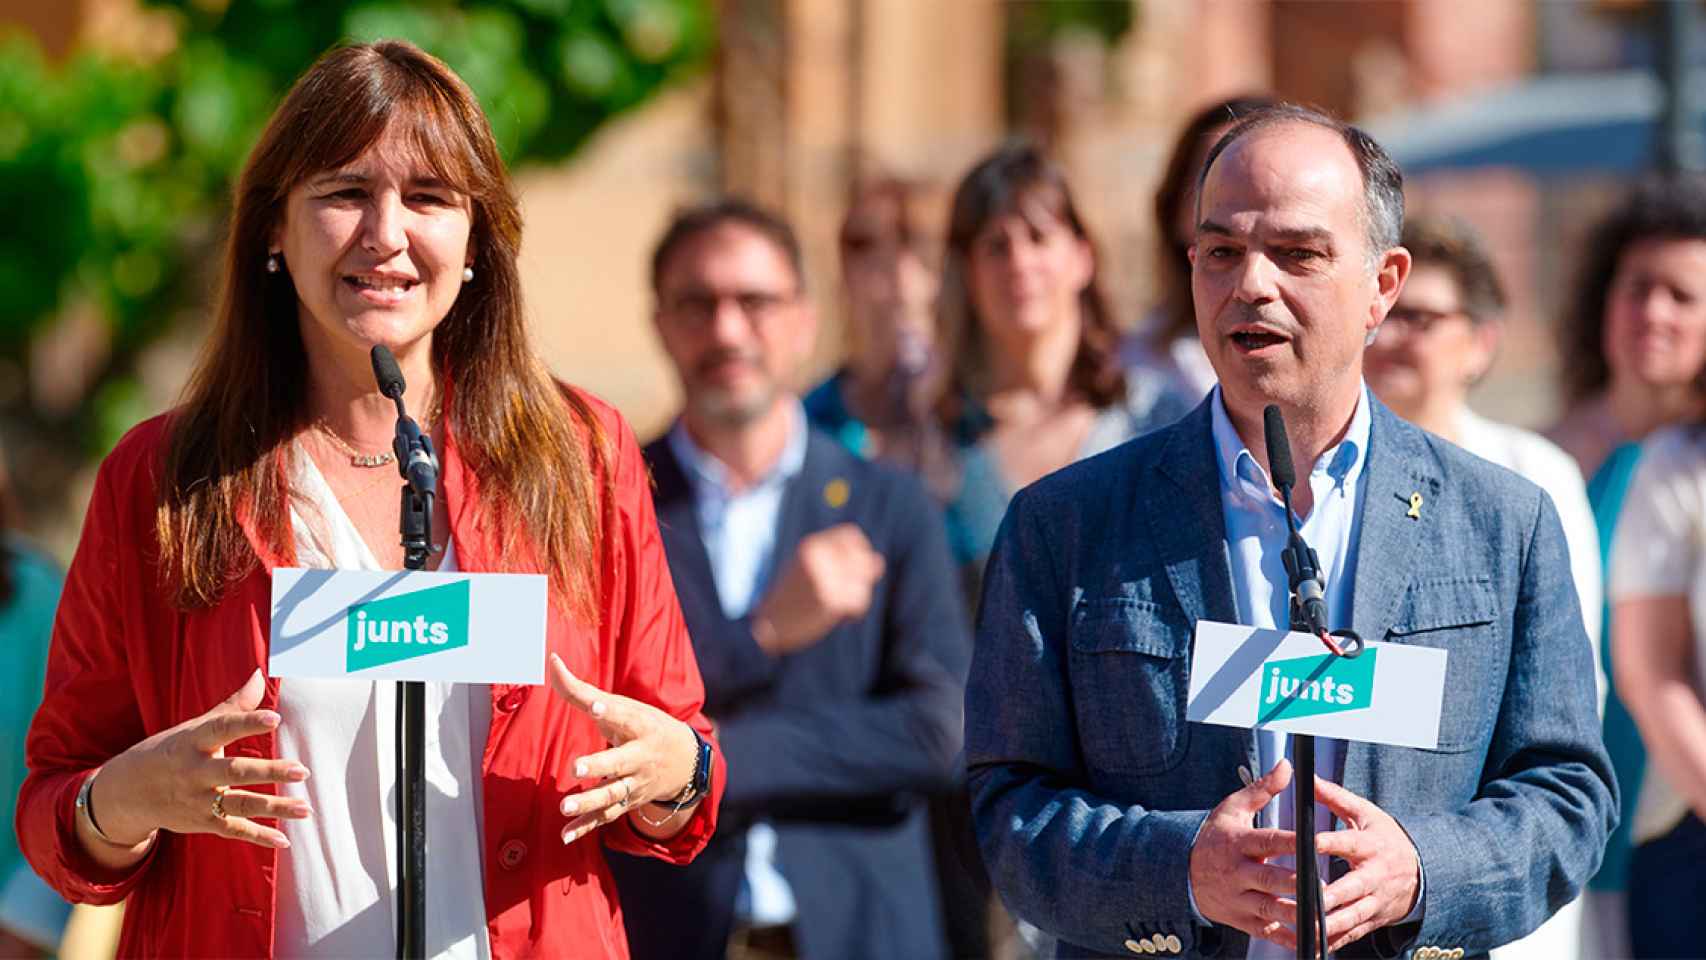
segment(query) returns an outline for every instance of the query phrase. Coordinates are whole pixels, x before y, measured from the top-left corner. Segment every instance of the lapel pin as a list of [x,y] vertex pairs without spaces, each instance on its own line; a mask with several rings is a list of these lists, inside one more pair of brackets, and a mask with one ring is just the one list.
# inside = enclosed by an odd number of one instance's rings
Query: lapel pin
[[1408,499],[1409,507],[1406,516],[1411,519],[1420,520],[1420,509],[1423,502],[1423,496],[1418,492],[1413,492]]
[[846,480],[838,477],[828,482],[823,489],[823,497],[826,504],[832,509],[841,509],[847,502],[850,495],[850,486]]

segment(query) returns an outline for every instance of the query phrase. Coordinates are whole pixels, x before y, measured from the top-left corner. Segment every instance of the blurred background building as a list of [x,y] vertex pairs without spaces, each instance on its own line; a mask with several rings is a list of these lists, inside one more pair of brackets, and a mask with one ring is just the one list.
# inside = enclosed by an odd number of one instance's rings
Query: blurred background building
[[284,84],[337,36],[407,35],[445,57],[480,93],[514,165],[527,219],[523,277],[539,337],[557,373],[618,403],[644,438],[663,428],[678,399],[650,328],[645,266],[651,243],[675,205],[719,191],[740,192],[785,211],[802,230],[812,288],[828,318],[818,369],[831,367],[838,354],[835,237],[849,181],[861,173],[888,172],[927,183],[943,220],[950,188],[973,159],[1010,134],[1037,137],[1064,161],[1100,244],[1121,313],[1134,323],[1153,292],[1151,193],[1182,118],[1213,98],[1256,90],[1318,105],[1368,124],[1411,170],[1412,208],[1459,214],[1487,233],[1515,301],[1502,360],[1479,394],[1487,413],[1524,424],[1544,420],[1554,408],[1555,334],[1581,230],[1650,158],[1662,91],[1655,78],[1654,5],[1626,0],[1573,3],[1467,0],[1116,0],[1001,3],[990,0],[524,0],[484,4],[246,0],[0,0],[0,193],[12,217],[0,256],[0,416],[29,530],[67,557],[85,499],[90,466],[128,425],[171,404],[202,334],[227,182]]

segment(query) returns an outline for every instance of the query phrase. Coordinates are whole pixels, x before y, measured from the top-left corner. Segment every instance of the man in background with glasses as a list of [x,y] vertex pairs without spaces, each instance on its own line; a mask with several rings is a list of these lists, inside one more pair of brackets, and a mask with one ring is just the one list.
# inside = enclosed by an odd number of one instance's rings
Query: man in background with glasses
[[940,957],[943,938],[923,812],[925,795],[952,784],[962,739],[962,697],[971,644],[940,513],[915,478],[859,459],[827,435],[811,430],[795,390],[816,336],[816,313],[805,297],[801,253],[791,228],[777,216],[741,201],[723,201],[678,213],[655,249],[652,265],[656,330],[684,388],[685,408],[670,432],[644,450],[654,476],[662,539],[706,687],[706,704],[731,769],[718,833],[694,864],[681,868],[611,855],[636,959]]

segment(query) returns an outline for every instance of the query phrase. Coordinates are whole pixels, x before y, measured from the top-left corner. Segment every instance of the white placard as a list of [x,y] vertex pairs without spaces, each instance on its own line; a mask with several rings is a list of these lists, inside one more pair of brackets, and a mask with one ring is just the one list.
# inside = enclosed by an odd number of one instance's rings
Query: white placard
[[1433,749],[1437,744],[1448,653],[1442,649],[1371,641],[1359,658],[1335,658],[1317,637],[1307,634],[1206,621],[1197,622],[1186,716],[1191,721],[1246,728],[1258,728],[1338,739]]
[[542,575],[406,571],[355,571],[279,568],[273,571],[269,675],[287,677],[537,684],[543,683],[546,633],[547,578]]

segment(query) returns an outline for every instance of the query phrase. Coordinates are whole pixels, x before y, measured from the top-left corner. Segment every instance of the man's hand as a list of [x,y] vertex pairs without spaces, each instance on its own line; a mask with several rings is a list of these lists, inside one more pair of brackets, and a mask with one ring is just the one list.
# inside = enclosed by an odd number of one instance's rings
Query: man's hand
[[1190,854],[1189,869],[1191,888],[1199,912],[1208,920],[1241,930],[1249,935],[1289,945],[1294,943],[1289,927],[1295,920],[1295,904],[1289,898],[1295,895],[1296,874],[1292,869],[1266,862],[1268,858],[1295,853],[1296,837],[1292,831],[1251,827],[1256,814],[1289,786],[1293,775],[1290,763],[1282,759],[1267,775],[1225,798],[1210,814],[1198,834]]
[[842,621],[863,615],[870,606],[873,588],[884,572],[884,562],[855,523],[843,523],[808,535],[801,540],[791,560],[753,615],[754,637],[763,650],[773,656],[781,656],[811,646]]
[[1400,922],[1412,910],[1420,888],[1419,857],[1411,840],[1396,820],[1371,802],[1330,781],[1317,777],[1316,797],[1344,823],[1346,828],[1317,836],[1317,853],[1345,859],[1351,870],[1327,887],[1323,903],[1326,914],[1326,938],[1330,951],[1336,951],[1378,929]]

